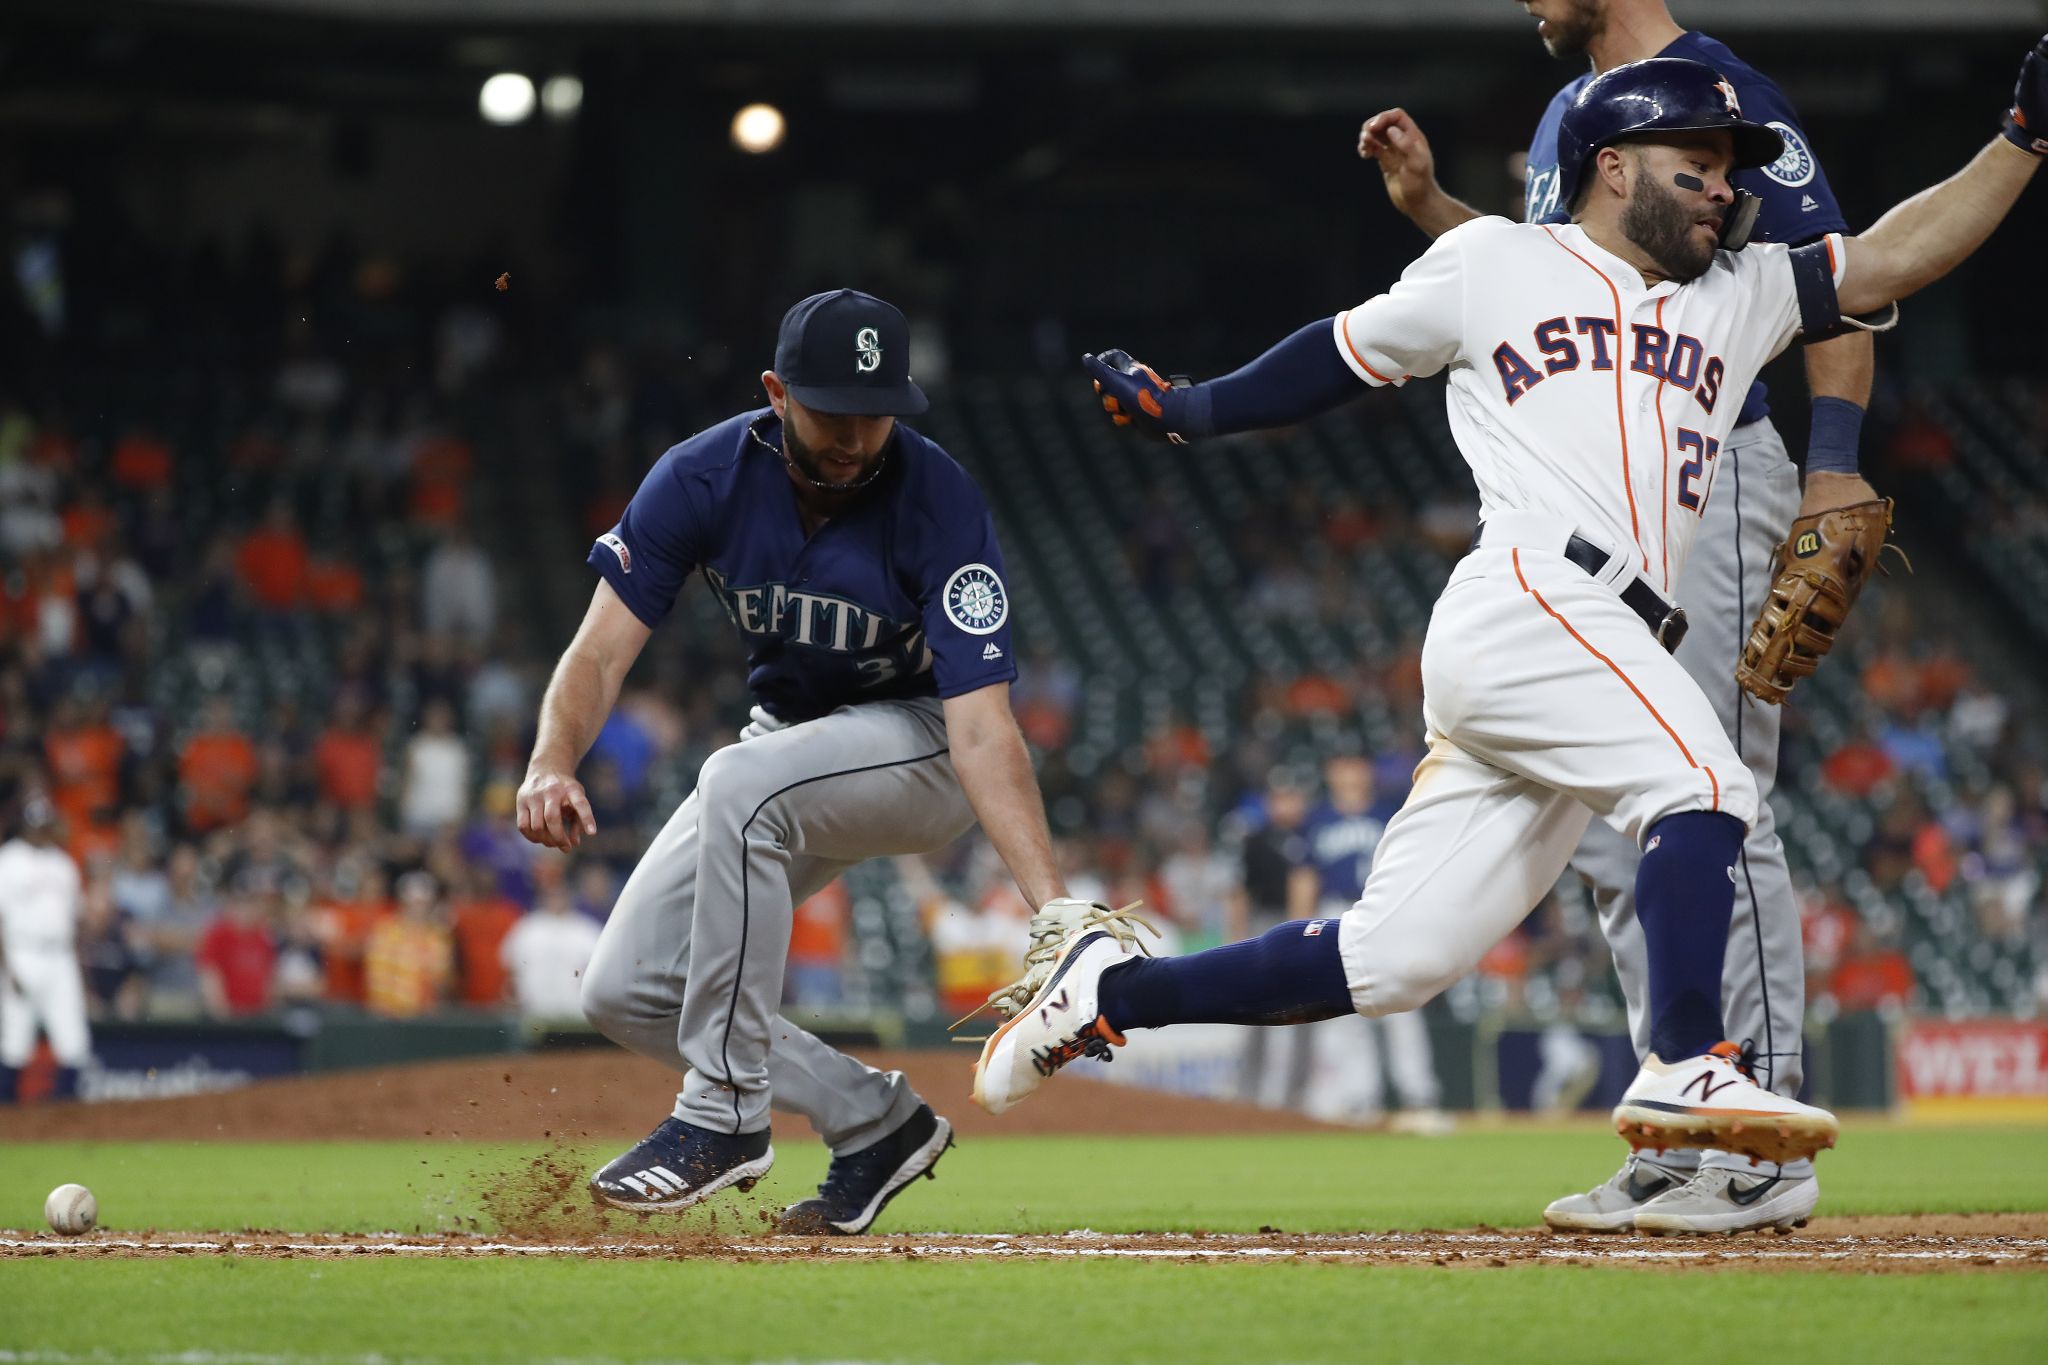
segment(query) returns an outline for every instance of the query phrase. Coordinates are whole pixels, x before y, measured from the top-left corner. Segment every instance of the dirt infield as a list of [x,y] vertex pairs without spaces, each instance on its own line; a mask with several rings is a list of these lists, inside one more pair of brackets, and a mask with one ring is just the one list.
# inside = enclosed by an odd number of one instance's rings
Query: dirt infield
[[[460,1139],[466,1141],[540,1141],[589,1137],[639,1137],[672,1106],[678,1078],[654,1062],[611,1049],[537,1053],[322,1074],[265,1082],[222,1093],[175,1098],[0,1110],[0,1141],[83,1139],[130,1140]],[[1322,1126],[1297,1115],[1147,1092],[1135,1103],[1136,1092],[1074,1077],[997,1122],[968,1100],[974,1049],[865,1053],[871,1065],[905,1072],[917,1090],[948,1116],[962,1136],[1092,1133],[1112,1134],[1255,1133],[1314,1130]]]
[[1104,1234],[1082,1231],[1053,1236],[922,1234],[836,1239],[705,1233],[674,1241],[655,1237],[565,1241],[451,1235],[346,1237],[273,1233],[100,1233],[71,1238],[0,1231],[0,1260],[23,1257],[144,1258],[243,1256],[271,1258],[540,1256],[740,1261],[831,1260],[850,1258],[921,1260],[1018,1259],[1131,1259],[1197,1263],[1280,1261],[1482,1269],[1537,1265],[1627,1265],[1651,1268],[1803,1269],[1860,1273],[2048,1270],[2048,1215],[1960,1215],[1911,1218],[1826,1219],[1796,1233],[1706,1238],[1614,1237],[1490,1229],[1369,1234]]

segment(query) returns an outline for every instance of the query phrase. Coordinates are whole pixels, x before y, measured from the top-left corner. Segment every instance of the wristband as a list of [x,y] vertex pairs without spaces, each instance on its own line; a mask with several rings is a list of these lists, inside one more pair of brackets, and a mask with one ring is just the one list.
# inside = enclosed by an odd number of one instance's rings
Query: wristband
[[1813,399],[1806,468],[1808,474],[1819,473],[1855,474],[1859,472],[1859,440],[1866,409],[1855,403],[1832,396]]

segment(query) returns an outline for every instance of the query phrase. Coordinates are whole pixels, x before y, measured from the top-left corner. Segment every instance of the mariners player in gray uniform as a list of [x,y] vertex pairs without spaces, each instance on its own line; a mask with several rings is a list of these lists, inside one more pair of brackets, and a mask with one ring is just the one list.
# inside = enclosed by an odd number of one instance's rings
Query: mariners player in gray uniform
[[733,417],[672,448],[654,465],[615,529],[599,537],[588,558],[602,581],[543,699],[536,745],[518,803],[519,829],[531,841],[568,849],[596,831],[588,800],[573,773],[609,713],[627,671],[693,571],[699,571],[747,645],[755,706],[741,742],[717,751],[623,888],[584,978],[582,1000],[590,1022],[619,1043],[685,1073],[671,1118],[591,1178],[599,1201],[631,1210],[680,1210],[730,1185],[745,1189],[771,1168],[770,1105],[807,1116],[835,1157],[818,1196],[784,1211],[784,1231],[860,1233],[902,1186],[934,1167],[952,1133],[897,1072],[884,1074],[834,1050],[778,1014],[794,906],[866,857],[935,851],[979,821],[1030,902],[1066,922],[1087,909],[1066,902],[1035,778],[1007,696],[1016,674],[1002,557],[977,485],[942,449],[896,420],[927,408],[908,370],[908,325],[895,307],[847,289],[802,300],[783,319],[773,368],[760,377],[770,406]]
[[[1798,472],[1771,422],[1762,384],[1749,392],[1737,428],[1722,450],[1714,490],[1682,579],[1672,585],[1691,625],[1677,658],[1699,683],[1756,780],[1762,804],[1738,863],[1738,893],[1726,959],[1723,1000],[1731,1037],[1745,1040],[1759,1081],[1783,1095],[1797,1095],[1803,1076],[1804,967],[1797,902],[1768,799],[1776,776],[1781,710],[1745,703],[1733,678],[1740,648],[1771,581],[1771,554],[1796,514],[1876,497],[1857,473],[1857,437],[1872,381],[1872,338],[1854,330],[1803,349],[1813,408],[1804,508]],[[1558,129],[1565,110],[1593,74],[1651,56],[1688,57],[1714,67],[1732,84],[1745,115],[1779,133],[1786,148],[1775,164],[1737,175],[1735,183],[1761,201],[1753,239],[1801,244],[1848,228],[1784,93],[1718,42],[1674,23],[1663,0],[1517,0],[1539,24],[1539,35],[1553,57],[1590,60],[1592,72],[1564,86],[1547,109],[1530,147],[1525,212],[1531,222],[1566,222],[1558,197]],[[1583,1230],[1728,1231],[1805,1222],[1820,1193],[1810,1160],[1759,1168],[1726,1153],[1637,1154],[1600,1187],[1552,1202],[1544,1217],[1554,1227]],[[1646,1052],[1645,949],[1633,896],[1639,853],[1626,838],[1595,820],[1572,863],[1592,887],[1624,990],[1637,1053]],[[1434,237],[1479,214],[1436,184],[1428,141],[1405,111],[1389,110],[1365,122],[1359,154],[1378,160],[1395,206]]]

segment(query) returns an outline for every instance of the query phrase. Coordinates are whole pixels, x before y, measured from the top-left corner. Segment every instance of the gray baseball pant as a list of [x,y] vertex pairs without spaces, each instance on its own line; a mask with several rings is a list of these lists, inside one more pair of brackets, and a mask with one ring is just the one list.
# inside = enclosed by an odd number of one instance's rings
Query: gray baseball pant
[[816,720],[779,728],[760,711],[739,742],[717,751],[701,768],[698,785],[656,837],[623,888],[586,971],[581,996],[588,1020],[615,1042],[686,1073],[674,1117],[722,1133],[751,1133],[768,1126],[771,1105],[806,1116],[836,1156],[858,1151],[900,1126],[921,1102],[900,1072],[882,1073],[832,1048],[778,1015],[794,906],[858,862],[874,856],[932,852],[966,832],[974,818],[950,762],[941,702],[922,699],[849,705]]
[[[1804,958],[1798,904],[1768,798],[1775,784],[1782,710],[1745,697],[1733,679],[1740,650],[1770,584],[1772,552],[1784,538],[1801,500],[1800,476],[1774,426],[1767,419],[1737,428],[1721,452],[1698,534],[1676,588],[1690,625],[1676,658],[1698,682],[1757,783],[1760,808],[1736,869],[1737,891],[1723,978],[1723,1010],[1731,1039],[1755,1042],[1759,1080],[1778,1093],[1795,1096],[1803,1079]],[[1647,955],[1633,895],[1639,852],[1627,838],[1596,819],[1575,854],[1571,865],[1591,887],[1625,997],[1633,1042],[1639,1056],[1648,1051]],[[1704,1154],[1706,1163],[1750,1169],[1747,1159],[1717,1152]],[[1682,1169],[1698,1158],[1675,1151],[1657,1160]],[[1811,1175],[1810,1161],[1785,1165],[1787,1176]]]

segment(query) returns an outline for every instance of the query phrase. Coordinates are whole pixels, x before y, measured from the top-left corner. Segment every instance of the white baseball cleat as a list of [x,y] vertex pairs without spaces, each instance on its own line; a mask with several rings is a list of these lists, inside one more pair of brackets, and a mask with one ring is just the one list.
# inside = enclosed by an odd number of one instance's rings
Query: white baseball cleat
[[1725,1167],[1702,1167],[1692,1180],[1653,1199],[1636,1211],[1635,1230],[1654,1235],[1670,1233],[1734,1233],[1770,1227],[1792,1228],[1806,1225],[1820,1197],[1817,1178],[1739,1172]]
[[1060,950],[1047,981],[1019,1013],[1005,1022],[988,1040],[974,1069],[973,1100],[988,1112],[997,1115],[1013,1107],[1067,1063],[1087,1054],[1108,1059],[1110,1047],[1126,1043],[1098,1013],[1098,984],[1104,970],[1133,956],[1116,935],[1098,929],[1076,933]]
[[1754,1165],[1762,1161],[1787,1162],[1809,1157],[1836,1144],[1840,1128],[1832,1113],[1776,1094],[1756,1084],[1735,1066],[1741,1049],[1723,1041],[1706,1054],[1669,1064],[1650,1054],[1613,1113],[1616,1130],[1634,1149],[1710,1148],[1749,1157]]
[[986,1006],[1005,1019],[1013,1017],[1042,989],[1064,944],[1078,933],[1096,928],[1110,933],[1131,952],[1151,955],[1138,931],[1160,938],[1160,931],[1146,919],[1133,913],[1142,902],[1115,909],[1101,903],[1062,898],[1047,902],[1032,918],[1028,927],[1030,946],[1024,957],[1025,973],[1020,979],[989,994]]
[[1689,1179],[1690,1172],[1672,1170],[1639,1153],[1632,1152],[1621,1168],[1606,1181],[1590,1190],[1565,1196],[1554,1201],[1543,1210],[1544,1223],[1555,1230],[1587,1232],[1626,1232],[1634,1229],[1636,1214],[1656,1199],[1679,1188]]

